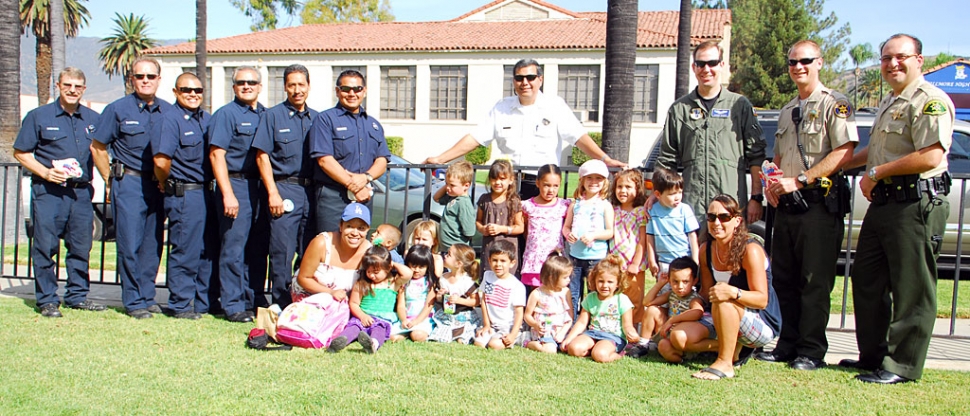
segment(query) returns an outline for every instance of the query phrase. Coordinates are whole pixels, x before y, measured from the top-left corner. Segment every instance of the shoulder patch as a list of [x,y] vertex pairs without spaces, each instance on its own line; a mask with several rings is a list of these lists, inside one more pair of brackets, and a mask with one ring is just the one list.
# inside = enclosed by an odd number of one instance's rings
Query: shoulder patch
[[942,100],[938,99],[932,99],[926,103],[923,108],[922,113],[926,115],[931,115],[935,116],[947,114],[947,106]]
[[834,114],[838,117],[842,118],[846,118],[851,115],[852,111],[850,104],[845,100],[838,100],[834,107]]

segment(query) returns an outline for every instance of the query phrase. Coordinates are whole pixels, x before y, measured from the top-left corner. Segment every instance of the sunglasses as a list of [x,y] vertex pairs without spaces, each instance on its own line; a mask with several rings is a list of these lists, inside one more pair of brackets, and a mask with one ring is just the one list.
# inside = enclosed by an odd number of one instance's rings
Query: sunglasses
[[259,84],[259,81],[255,80],[235,80],[234,82],[235,86],[243,86],[247,85],[251,86],[255,86]]
[[138,80],[141,80],[146,78],[146,76],[148,80],[154,80],[158,78],[158,74],[133,74],[133,77]]
[[186,94],[193,93],[197,94],[201,94],[204,92],[204,88],[179,87],[178,89],[180,93]]
[[365,88],[362,86],[349,86],[343,85],[345,86],[339,86],[337,87],[341,92],[348,93],[352,91],[358,93],[362,92]]
[[788,66],[793,67],[800,63],[801,65],[806,66],[812,64],[815,60],[820,59],[817,57],[812,57],[812,58],[790,59],[787,60]]
[[514,75],[513,77],[515,81],[520,82],[527,79],[530,83],[538,78],[538,74],[528,74],[526,75]]
[[731,220],[734,216],[728,213],[723,213],[717,214],[707,213],[706,216],[708,222],[712,223],[717,220],[721,222],[721,223],[725,223]]
[[60,87],[65,90],[69,90],[74,89],[78,91],[82,91],[87,87],[84,85],[73,84],[67,83],[59,83]]
[[695,60],[694,63],[695,67],[699,69],[701,69],[705,67],[705,66],[713,68],[721,63],[721,59],[717,59],[713,60],[703,61]]

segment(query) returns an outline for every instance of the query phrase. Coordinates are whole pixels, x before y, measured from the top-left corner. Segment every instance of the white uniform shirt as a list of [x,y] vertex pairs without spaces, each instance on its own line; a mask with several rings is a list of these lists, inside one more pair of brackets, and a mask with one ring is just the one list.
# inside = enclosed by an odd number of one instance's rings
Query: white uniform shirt
[[587,132],[563,99],[557,96],[547,96],[539,92],[532,106],[522,106],[517,96],[506,97],[495,104],[485,120],[477,126],[472,135],[482,145],[487,146],[494,140],[496,145],[492,152],[493,159],[508,158],[515,166],[541,166],[547,164],[560,164],[560,157],[567,146],[572,146]]

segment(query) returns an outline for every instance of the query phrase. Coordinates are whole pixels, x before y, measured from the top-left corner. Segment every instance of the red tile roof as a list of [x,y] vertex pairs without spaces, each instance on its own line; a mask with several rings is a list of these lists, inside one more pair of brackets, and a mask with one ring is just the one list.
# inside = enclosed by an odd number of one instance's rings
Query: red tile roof
[[[207,44],[208,53],[261,53],[441,51],[513,50],[570,49],[604,49],[606,42],[606,12],[575,13],[578,18],[519,21],[459,21],[352,23],[306,25],[209,40]],[[639,12],[638,48],[676,49],[678,12],[674,11]],[[695,10],[692,14],[692,45],[704,40],[722,38],[724,27],[731,24],[730,10]],[[145,54],[194,54],[194,41],[149,49]]]
[[[539,6],[554,10],[561,13],[575,17],[579,17],[579,14],[552,4],[539,0],[528,0],[531,2]],[[505,2],[506,0],[496,0],[488,4],[482,6],[463,15],[451,20],[452,21],[460,21],[470,16]]]

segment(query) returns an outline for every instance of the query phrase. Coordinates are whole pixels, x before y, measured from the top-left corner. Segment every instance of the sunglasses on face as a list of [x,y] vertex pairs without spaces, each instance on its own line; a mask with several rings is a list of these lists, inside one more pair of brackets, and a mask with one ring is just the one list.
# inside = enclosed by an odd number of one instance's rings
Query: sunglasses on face
[[703,61],[695,60],[694,63],[695,67],[699,69],[701,69],[705,67],[706,66],[711,68],[715,67],[721,63],[721,59],[716,59],[714,60]]
[[706,215],[707,221],[712,223],[716,221],[720,221],[721,223],[725,223],[731,220],[734,217],[728,213],[712,214],[714,213],[707,213]]
[[179,87],[178,89],[180,93],[186,94],[193,93],[197,94],[201,94],[204,92],[204,88],[198,87],[200,88],[184,87]]
[[358,93],[362,92],[365,88],[362,86],[349,86],[343,85],[345,86],[339,86],[337,87],[341,92],[348,93],[352,91]]
[[259,84],[259,81],[255,80],[237,80],[233,83],[237,86],[243,86],[247,85],[251,86],[255,86]]
[[795,66],[800,63],[801,65],[806,66],[812,64],[819,57],[812,57],[812,58],[790,59],[788,59],[788,66],[794,67]]
[[61,88],[68,91],[72,89],[74,89],[78,91],[82,91],[87,87],[83,85],[72,84],[68,83],[62,83],[60,84],[59,84]]
[[146,78],[149,80],[154,80],[159,77],[158,76],[157,74],[133,74],[133,77],[138,80],[141,80]]
[[539,75],[535,74],[526,74],[522,75],[515,75],[513,76],[514,80],[518,82],[522,82],[523,80],[527,80],[531,82],[537,79]]

